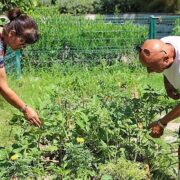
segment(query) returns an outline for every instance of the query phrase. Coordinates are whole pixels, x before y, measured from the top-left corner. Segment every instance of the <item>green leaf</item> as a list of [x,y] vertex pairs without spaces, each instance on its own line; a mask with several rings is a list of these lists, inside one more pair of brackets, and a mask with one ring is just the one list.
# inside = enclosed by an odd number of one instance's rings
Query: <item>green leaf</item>
[[53,152],[58,150],[58,147],[56,146],[51,145],[46,147],[45,146],[44,151],[48,151]]
[[5,149],[1,149],[3,150],[0,150],[0,160],[3,160],[7,158],[7,151]]
[[101,178],[101,180],[113,180],[112,176],[110,175],[105,174],[105,176],[104,174]]

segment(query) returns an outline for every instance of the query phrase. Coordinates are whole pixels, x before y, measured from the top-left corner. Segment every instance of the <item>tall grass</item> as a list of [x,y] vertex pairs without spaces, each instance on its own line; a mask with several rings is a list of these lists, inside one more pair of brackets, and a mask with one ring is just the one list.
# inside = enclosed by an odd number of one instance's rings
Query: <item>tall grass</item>
[[[77,60],[93,60],[93,61],[101,59],[119,59],[125,53],[130,53],[134,52],[135,46],[140,44],[143,40],[147,38],[148,34],[148,30],[146,26],[135,25],[130,21],[125,22],[120,24],[115,23],[106,21],[104,16],[97,16],[95,20],[86,19],[82,16],[59,15],[55,8],[51,13],[51,9],[47,9],[43,11],[39,9],[36,15],[36,10],[32,15],[37,21],[39,26],[39,30],[41,34],[41,38],[37,44],[32,46],[23,53],[25,57],[32,62],[36,61],[45,62],[51,64],[50,61]],[[52,12],[54,13],[52,16]]]

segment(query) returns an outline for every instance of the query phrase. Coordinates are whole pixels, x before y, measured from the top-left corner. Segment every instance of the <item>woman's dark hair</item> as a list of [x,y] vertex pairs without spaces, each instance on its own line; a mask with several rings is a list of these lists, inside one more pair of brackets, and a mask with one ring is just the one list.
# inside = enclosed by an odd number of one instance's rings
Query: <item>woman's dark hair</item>
[[15,8],[7,12],[7,17],[9,18],[10,22],[4,25],[3,28],[5,33],[8,34],[11,30],[15,30],[17,36],[22,37],[26,44],[31,44],[35,43],[38,39],[39,35],[38,34],[38,28],[36,23],[32,18],[25,14],[18,8]]

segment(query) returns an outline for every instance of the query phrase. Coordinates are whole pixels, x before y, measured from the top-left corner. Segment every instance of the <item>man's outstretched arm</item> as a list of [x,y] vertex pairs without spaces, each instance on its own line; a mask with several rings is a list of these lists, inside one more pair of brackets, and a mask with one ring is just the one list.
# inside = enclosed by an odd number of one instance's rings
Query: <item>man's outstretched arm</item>
[[[162,127],[164,127],[171,121],[177,118],[178,117],[180,117],[180,105],[178,105],[174,108],[167,114],[162,118],[159,120],[152,123],[151,123],[149,127],[151,128],[151,136],[155,138],[159,138],[162,134],[163,135],[164,128]],[[164,75],[164,84],[166,91],[168,95],[168,96],[176,100],[179,99],[180,99],[180,95],[177,90],[173,87],[166,77]]]
[[151,133],[150,135],[155,138],[159,138],[162,134],[163,135],[164,130],[163,126],[165,127],[169,122],[177,118],[178,117],[180,117],[180,105],[178,105],[167,114],[162,118],[161,119],[150,124],[149,127],[151,129]]

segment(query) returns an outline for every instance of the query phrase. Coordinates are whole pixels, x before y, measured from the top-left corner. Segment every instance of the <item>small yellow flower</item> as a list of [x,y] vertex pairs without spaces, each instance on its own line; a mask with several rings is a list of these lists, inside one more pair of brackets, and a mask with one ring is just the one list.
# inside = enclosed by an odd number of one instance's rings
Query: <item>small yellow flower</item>
[[76,139],[78,143],[84,143],[85,139],[84,141],[84,138],[77,137]]
[[14,161],[18,159],[19,157],[19,155],[18,154],[14,154],[13,157],[12,155],[10,159]]

